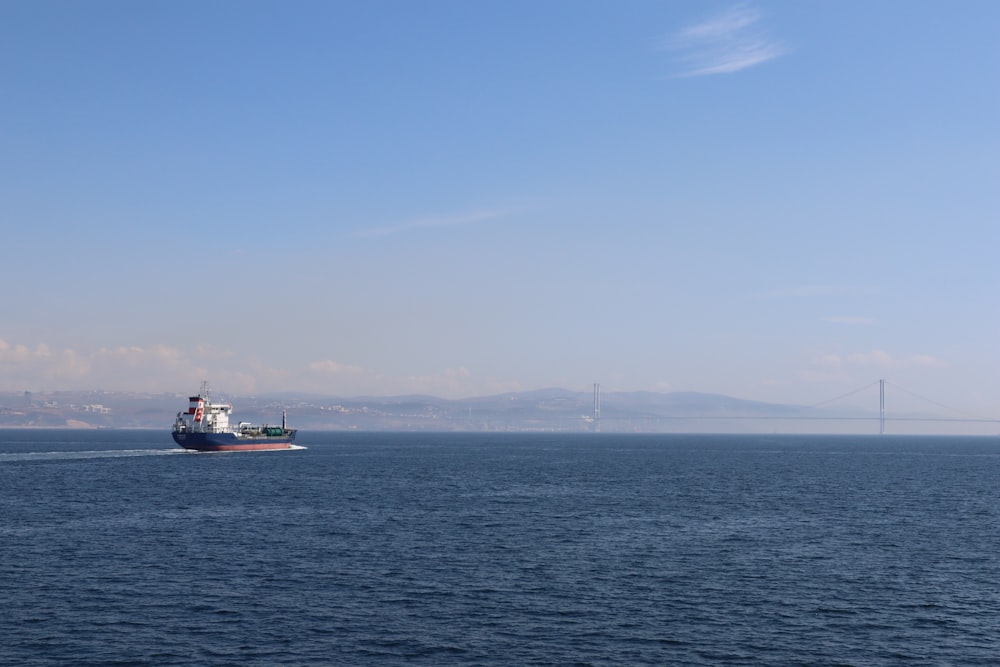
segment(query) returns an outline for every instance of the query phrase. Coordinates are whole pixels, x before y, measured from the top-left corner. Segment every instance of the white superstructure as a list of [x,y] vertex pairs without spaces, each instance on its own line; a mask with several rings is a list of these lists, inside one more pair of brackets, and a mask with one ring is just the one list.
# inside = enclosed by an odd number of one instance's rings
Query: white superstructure
[[211,403],[210,396],[207,382],[202,384],[202,388],[197,396],[189,397],[189,410],[185,413],[178,413],[174,429],[181,432],[200,433],[224,433],[231,432],[229,418],[233,405],[225,403]]

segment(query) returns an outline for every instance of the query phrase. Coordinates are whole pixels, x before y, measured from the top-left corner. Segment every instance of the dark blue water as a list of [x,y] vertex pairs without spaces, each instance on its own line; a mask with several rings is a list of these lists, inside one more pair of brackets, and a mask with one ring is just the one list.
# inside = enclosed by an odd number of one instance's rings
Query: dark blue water
[[302,434],[300,451],[205,454],[178,453],[166,433],[135,431],[7,431],[0,431],[0,665],[55,665],[996,665],[1000,654],[1000,439],[898,437],[333,434]]

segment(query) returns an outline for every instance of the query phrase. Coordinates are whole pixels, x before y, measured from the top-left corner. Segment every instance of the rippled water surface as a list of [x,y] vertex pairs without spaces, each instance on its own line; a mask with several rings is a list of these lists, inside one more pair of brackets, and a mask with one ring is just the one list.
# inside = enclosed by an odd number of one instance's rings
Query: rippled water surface
[[942,665],[995,665],[1000,652],[1000,439],[907,437],[301,434],[299,451],[193,454],[175,449],[167,433],[142,431],[0,431],[0,665],[217,665]]

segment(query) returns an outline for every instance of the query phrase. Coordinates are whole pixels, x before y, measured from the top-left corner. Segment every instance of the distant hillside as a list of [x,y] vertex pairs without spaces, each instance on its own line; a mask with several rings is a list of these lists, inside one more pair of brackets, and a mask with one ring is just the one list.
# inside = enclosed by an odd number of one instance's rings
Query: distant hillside
[[[303,394],[236,396],[217,396],[234,404],[234,419],[256,423],[277,423],[286,408],[290,424],[302,430],[481,431],[624,432],[741,432],[787,430],[798,421],[798,431],[817,430],[814,421],[844,419],[843,412],[837,413],[801,406],[775,404],[702,393],[609,392],[602,394],[599,424],[594,418],[593,394],[554,388],[454,400],[422,395],[348,398]],[[138,394],[107,392],[42,392],[30,394],[0,394],[0,427],[169,428],[177,411],[187,408],[186,394]],[[873,413],[855,413],[852,418],[874,419]]]

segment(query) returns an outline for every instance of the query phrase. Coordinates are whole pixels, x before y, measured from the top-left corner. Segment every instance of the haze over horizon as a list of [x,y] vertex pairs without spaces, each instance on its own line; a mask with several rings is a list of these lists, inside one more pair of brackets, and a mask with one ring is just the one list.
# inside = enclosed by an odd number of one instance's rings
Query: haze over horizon
[[351,396],[419,393],[451,398],[556,387],[579,391],[696,391],[775,403],[814,404],[885,378],[910,391],[987,418],[1000,416],[1000,316],[996,308],[1000,198],[1000,50],[997,3],[723,2],[401,2],[31,2],[15,0],[0,5],[2,179],[0,193],[5,258],[0,267],[0,391],[47,390],[195,391],[204,378],[231,393],[298,391]]

